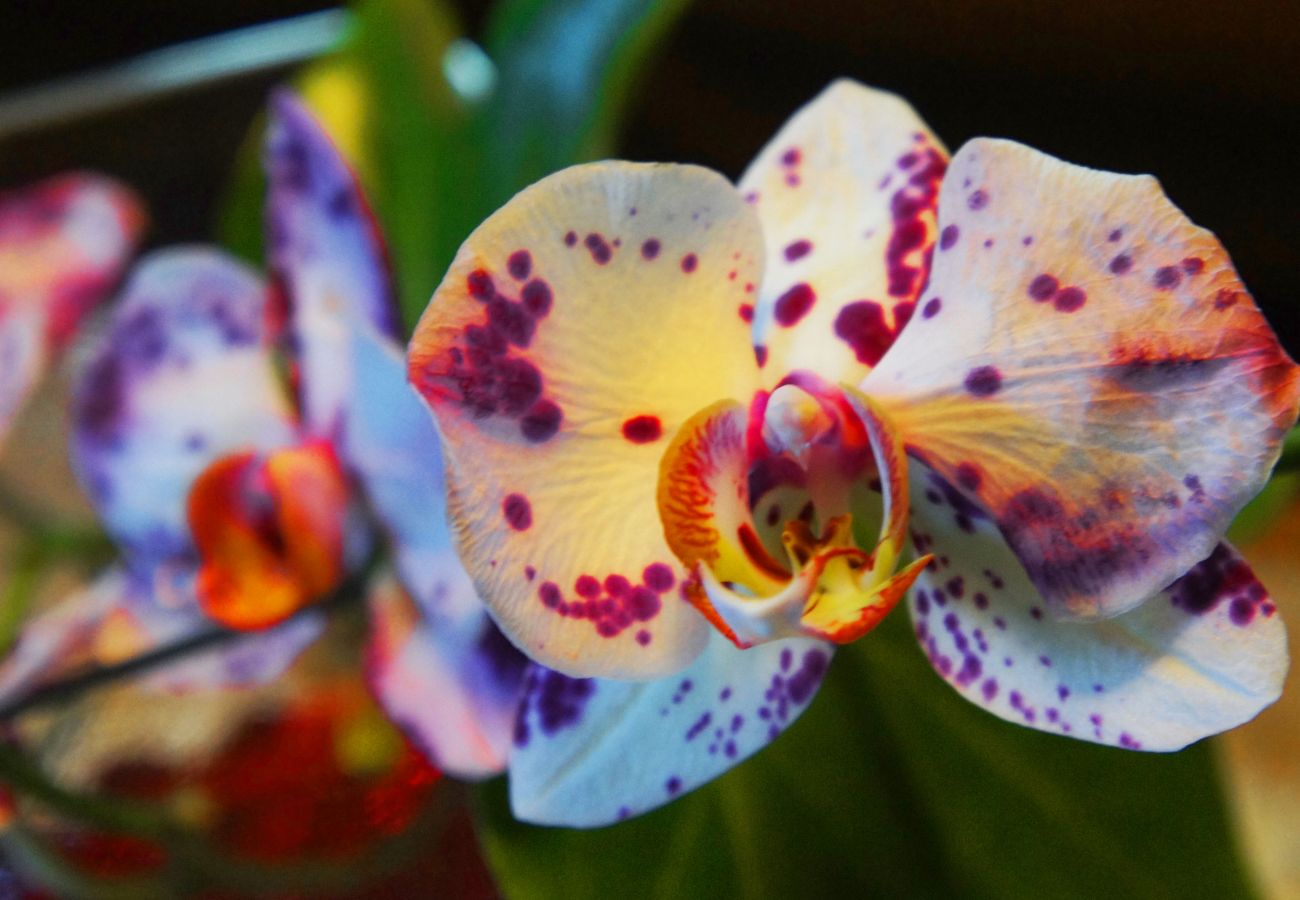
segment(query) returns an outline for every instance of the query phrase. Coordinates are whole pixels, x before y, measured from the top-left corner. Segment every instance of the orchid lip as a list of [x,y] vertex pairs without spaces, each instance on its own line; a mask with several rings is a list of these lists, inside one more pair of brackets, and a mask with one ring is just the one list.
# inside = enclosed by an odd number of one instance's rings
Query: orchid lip
[[697,576],[686,597],[720,630],[741,647],[784,637],[810,636],[839,641],[855,640],[880,621],[920,571],[915,563],[895,576],[907,529],[905,458],[900,440],[869,398],[848,387],[834,387],[807,373],[794,373],[769,394],[760,396],[746,408],[737,403],[716,404],[691,418],[667,452],[661,469],[661,511],[670,545]]

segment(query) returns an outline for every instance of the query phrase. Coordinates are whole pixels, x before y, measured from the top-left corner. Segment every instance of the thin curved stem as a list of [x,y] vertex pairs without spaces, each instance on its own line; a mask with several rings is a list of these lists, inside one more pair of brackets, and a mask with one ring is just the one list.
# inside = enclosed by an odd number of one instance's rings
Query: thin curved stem
[[[0,724],[31,710],[66,701],[96,687],[114,682],[126,677],[155,669],[171,661],[213,646],[238,641],[263,632],[238,631],[214,625],[175,642],[110,665],[90,667],[59,680],[39,687],[0,706]],[[375,552],[365,564],[319,601],[298,611],[274,627],[279,628],[300,617],[318,613],[327,613],[347,606],[365,597],[365,588],[378,562],[379,553]]]

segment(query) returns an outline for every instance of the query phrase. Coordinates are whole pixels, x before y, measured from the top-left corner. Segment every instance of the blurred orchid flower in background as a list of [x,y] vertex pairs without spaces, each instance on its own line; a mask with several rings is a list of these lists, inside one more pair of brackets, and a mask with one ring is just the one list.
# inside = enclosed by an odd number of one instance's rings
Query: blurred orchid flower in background
[[238,261],[213,248],[180,248],[156,252],[138,264],[113,312],[110,328],[79,376],[74,403],[74,464],[106,527],[122,548],[124,559],[81,595],[29,623],[0,674],[0,692],[9,697],[65,674],[75,662],[120,660],[195,634],[213,622],[255,634],[193,656],[149,676],[163,688],[181,690],[267,681],[279,675],[320,633],[323,622],[311,604],[361,570],[379,533],[370,523],[366,505],[393,541],[397,569],[416,606],[387,576],[377,579],[370,601],[375,622],[368,667],[377,693],[441,768],[472,778],[499,771],[512,726],[523,662],[494,629],[453,552],[443,514],[441,474],[423,462],[439,443],[429,416],[406,383],[383,244],[353,174],[311,115],[288,94],[275,97],[266,150],[271,286]]
[[[523,191],[469,237],[422,319],[409,349],[409,375],[441,424],[451,513],[464,563],[506,634],[534,659],[510,761],[512,804],[522,819],[593,826],[650,809],[710,779],[771,741],[811,700],[837,641],[854,640],[879,622],[908,587],[916,635],[941,678],[1001,718],[1051,732],[1134,749],[1171,750],[1246,721],[1277,697],[1286,667],[1285,633],[1265,590],[1221,536],[1235,514],[1264,484],[1296,415],[1300,380],[1213,235],[1191,224],[1150,179],[1079,169],[1012,142],[974,139],[949,160],[905,102],[850,82],[838,82],[786,124],[735,187],[700,167],[604,163],[569,168]],[[918,561],[894,574],[908,532]]]
[[173,895],[175,869],[186,865],[224,896],[410,896],[436,889],[462,896],[494,896],[463,805],[462,797],[385,718],[340,647],[326,639],[324,650],[277,682],[245,691],[202,690],[175,697],[142,696],[141,685],[122,685],[75,704],[56,729],[27,725],[24,736],[46,768],[59,774],[61,783],[133,809],[165,811],[191,831],[183,842],[158,823],[145,834],[126,835],[57,817],[22,815],[20,826],[6,833],[6,849],[24,871],[29,866],[62,896],[88,893],[76,878],[90,879],[101,893],[112,886],[130,896]]
[[145,225],[145,216],[138,199],[124,187],[100,175],[68,174],[0,195],[0,444],[4,440],[22,404],[56,356],[68,344],[86,314],[111,291],[126,266]]

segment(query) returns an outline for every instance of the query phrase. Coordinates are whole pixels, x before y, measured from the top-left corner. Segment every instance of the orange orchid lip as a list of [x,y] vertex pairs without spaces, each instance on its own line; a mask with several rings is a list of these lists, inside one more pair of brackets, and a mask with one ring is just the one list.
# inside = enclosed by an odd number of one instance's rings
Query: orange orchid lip
[[337,585],[342,578],[344,529],[349,493],[343,471],[331,447],[325,442],[312,442],[274,452],[263,459],[250,452],[232,453],[213,462],[196,480],[189,496],[188,517],[200,558],[197,592],[205,613],[222,624],[240,630],[260,630],[279,623]]

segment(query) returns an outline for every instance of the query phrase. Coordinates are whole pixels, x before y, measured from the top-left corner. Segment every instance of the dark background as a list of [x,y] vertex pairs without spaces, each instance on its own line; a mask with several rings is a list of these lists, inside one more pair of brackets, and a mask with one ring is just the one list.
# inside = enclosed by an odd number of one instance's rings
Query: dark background
[[[836,76],[846,75],[905,95],[952,149],[978,134],[1012,137],[1070,161],[1120,171],[1154,173],[1193,220],[1217,232],[1294,356],[1300,349],[1300,313],[1295,302],[1300,271],[1300,188],[1294,136],[1300,117],[1300,3],[1270,1],[1136,0],[939,2],[919,0],[761,2],[697,0],[652,67],[633,109],[623,153],[631,158],[700,162],[735,176],[786,116]],[[47,128],[0,142],[0,184],[13,184],[71,166],[92,166],[119,176],[145,193],[154,215],[153,243],[210,238],[216,205],[235,151],[274,76],[234,81],[71,125]],[[0,93],[109,63],[143,51],[243,25],[338,5],[300,0],[84,2],[80,0],[7,3],[0,41]],[[487,2],[456,2],[471,37],[481,28]]]

